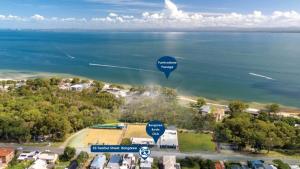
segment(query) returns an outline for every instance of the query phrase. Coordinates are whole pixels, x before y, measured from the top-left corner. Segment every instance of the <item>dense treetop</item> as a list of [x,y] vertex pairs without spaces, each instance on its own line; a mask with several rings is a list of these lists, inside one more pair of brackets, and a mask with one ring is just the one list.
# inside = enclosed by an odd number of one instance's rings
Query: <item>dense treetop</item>
[[[122,99],[118,99],[113,95],[109,93],[100,91],[99,88],[102,88],[101,82],[95,82],[96,86],[81,92],[62,90],[58,89],[58,85],[61,81],[61,79],[55,78],[49,79],[41,79],[27,80],[26,85],[4,92],[0,92],[0,139],[7,140],[15,140],[21,142],[32,140],[36,140],[37,138],[46,136],[53,140],[62,140],[68,133],[79,130],[88,126],[98,123],[103,123],[106,118],[122,105]],[[76,82],[73,79],[72,83],[79,83],[81,81],[77,79]]]

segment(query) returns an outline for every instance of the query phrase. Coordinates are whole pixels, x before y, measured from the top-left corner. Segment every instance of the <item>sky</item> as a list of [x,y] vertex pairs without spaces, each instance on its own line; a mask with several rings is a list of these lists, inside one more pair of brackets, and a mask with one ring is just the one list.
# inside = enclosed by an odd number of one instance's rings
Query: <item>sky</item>
[[0,0],[0,28],[5,28],[20,29],[24,28],[31,29],[55,29],[59,28],[78,29],[190,29],[209,28],[213,27],[218,28],[279,28],[300,27],[300,0],[150,0],[55,0]]

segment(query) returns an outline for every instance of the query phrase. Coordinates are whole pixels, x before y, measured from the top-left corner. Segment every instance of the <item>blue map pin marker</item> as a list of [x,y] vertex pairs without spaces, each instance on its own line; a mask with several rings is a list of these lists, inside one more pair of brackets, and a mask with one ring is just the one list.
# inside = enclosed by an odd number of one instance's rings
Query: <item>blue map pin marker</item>
[[161,58],[157,60],[157,67],[162,73],[163,71],[167,79],[170,76],[171,72],[175,70],[177,67],[177,62],[175,58],[170,56],[165,56],[161,57]]
[[161,135],[162,136],[164,134],[165,130],[165,128],[162,122],[158,121],[151,121],[147,124],[146,129],[146,131],[148,135],[152,137],[154,140],[156,144],[157,142]]

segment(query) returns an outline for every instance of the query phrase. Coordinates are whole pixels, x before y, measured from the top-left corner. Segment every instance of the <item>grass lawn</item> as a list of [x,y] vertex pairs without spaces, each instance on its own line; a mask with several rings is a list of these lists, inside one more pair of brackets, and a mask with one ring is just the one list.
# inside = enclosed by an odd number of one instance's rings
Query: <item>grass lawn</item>
[[56,164],[55,169],[64,169],[68,167],[70,163],[69,161],[65,162],[58,162],[60,163]]
[[182,169],[199,169],[200,168],[198,164],[194,164],[196,165],[193,167],[182,167]]
[[[27,146],[38,147],[42,147],[49,146],[49,142],[44,142],[40,143],[25,143],[19,146]],[[50,146],[53,147],[58,147],[64,142],[50,142]]]
[[14,165],[6,167],[8,168],[6,169],[22,169],[27,168],[33,163],[30,161],[22,161],[24,162],[20,162]]
[[193,133],[180,133],[180,132],[178,133],[179,137],[179,145],[180,151],[184,152],[201,151],[215,151],[215,147],[216,148],[215,144],[212,140],[212,136],[211,134]]
[[105,124],[118,124],[120,122],[116,119],[107,119],[106,121],[105,119]]
[[267,153],[267,150],[263,150],[262,152],[261,150],[261,154],[269,157],[278,158],[283,158],[288,157],[298,159],[300,159],[300,155],[298,154],[286,154],[274,151],[269,151],[271,152]]
[[138,138],[151,138],[147,135],[146,130],[146,125],[133,124],[129,124],[127,127],[127,130],[125,134],[125,138],[137,137]]

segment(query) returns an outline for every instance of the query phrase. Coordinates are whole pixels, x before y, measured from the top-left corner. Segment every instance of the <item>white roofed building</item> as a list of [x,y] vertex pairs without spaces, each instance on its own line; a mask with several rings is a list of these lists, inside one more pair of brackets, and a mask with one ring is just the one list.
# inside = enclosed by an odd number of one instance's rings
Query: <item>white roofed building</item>
[[141,158],[140,163],[140,169],[151,169],[152,168],[152,164],[154,160],[152,159],[154,158],[149,157],[145,160]]
[[48,166],[46,161],[39,159],[35,161],[28,169],[48,169],[47,166]]
[[152,146],[156,144],[155,143],[153,139],[154,138],[136,138],[132,137],[131,139],[131,143],[137,145],[148,145]]
[[212,113],[211,112],[211,106],[209,105],[204,105],[200,108],[200,112],[205,115],[206,114]]
[[58,155],[53,153],[42,153],[38,155],[38,159],[44,160],[45,161],[49,164],[54,164],[58,158]]
[[81,91],[85,89],[87,89],[91,86],[90,85],[89,83],[84,83],[82,84],[76,84],[71,86],[71,90],[74,91]]
[[158,141],[158,145],[160,148],[164,148],[179,149],[178,138],[177,130],[175,128],[173,129],[166,129],[164,133],[160,138]]
[[176,156],[163,156],[163,165],[164,169],[180,169],[180,164],[178,163],[176,163]]
[[300,169],[300,166],[296,165],[290,165],[290,168],[293,169]]
[[122,166],[121,164],[120,169],[131,169],[135,168],[135,164],[136,160],[135,156],[131,153],[129,154],[125,154],[123,157]]
[[260,110],[258,109],[252,108],[248,108],[247,107],[246,112],[254,115],[259,115]]

